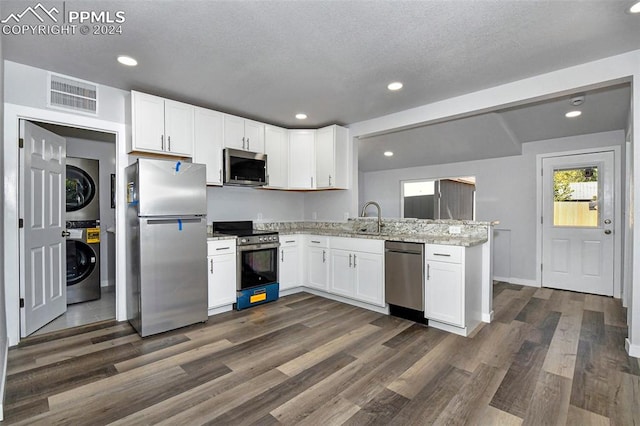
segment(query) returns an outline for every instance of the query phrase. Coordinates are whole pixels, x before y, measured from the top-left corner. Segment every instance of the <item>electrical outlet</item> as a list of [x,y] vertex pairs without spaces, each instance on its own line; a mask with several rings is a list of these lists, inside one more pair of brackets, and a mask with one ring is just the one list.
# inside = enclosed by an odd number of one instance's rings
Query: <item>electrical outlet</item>
[[452,234],[460,234],[461,232],[461,227],[459,226],[449,226],[449,233]]

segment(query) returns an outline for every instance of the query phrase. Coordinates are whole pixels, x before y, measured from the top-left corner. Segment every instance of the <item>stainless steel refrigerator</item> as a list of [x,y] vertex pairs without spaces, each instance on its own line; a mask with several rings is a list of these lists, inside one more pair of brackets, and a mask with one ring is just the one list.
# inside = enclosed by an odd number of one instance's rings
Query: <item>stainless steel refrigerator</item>
[[206,197],[206,172],[205,165],[172,160],[141,159],[126,169],[127,200],[127,318],[141,336],[151,335],[207,320],[207,298]]

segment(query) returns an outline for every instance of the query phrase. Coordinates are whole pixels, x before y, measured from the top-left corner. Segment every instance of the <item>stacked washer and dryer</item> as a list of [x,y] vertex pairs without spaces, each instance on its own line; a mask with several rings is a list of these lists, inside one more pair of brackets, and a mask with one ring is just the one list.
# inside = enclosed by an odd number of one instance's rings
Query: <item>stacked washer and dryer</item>
[[66,243],[67,257],[67,305],[101,298],[100,275],[100,201],[98,184],[99,180],[99,161],[81,158],[67,157],[66,162],[66,224],[68,235]]

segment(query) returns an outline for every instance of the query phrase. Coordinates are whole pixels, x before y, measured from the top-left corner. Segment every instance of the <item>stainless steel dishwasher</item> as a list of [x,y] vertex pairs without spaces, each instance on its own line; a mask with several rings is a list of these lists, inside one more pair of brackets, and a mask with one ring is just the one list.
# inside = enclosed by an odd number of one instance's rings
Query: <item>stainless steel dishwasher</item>
[[390,314],[421,323],[426,323],[424,316],[424,244],[407,242],[391,241],[385,241],[385,299],[390,307]]

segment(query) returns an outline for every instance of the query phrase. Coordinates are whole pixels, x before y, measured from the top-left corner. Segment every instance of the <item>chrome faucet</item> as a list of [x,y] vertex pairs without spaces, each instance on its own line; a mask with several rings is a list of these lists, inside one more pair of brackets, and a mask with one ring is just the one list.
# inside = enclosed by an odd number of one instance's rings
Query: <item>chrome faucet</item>
[[366,217],[366,210],[369,205],[374,205],[377,209],[377,233],[380,234],[382,225],[381,220],[381,210],[380,206],[377,202],[373,201],[369,201],[364,204],[364,205],[361,212],[361,217]]

